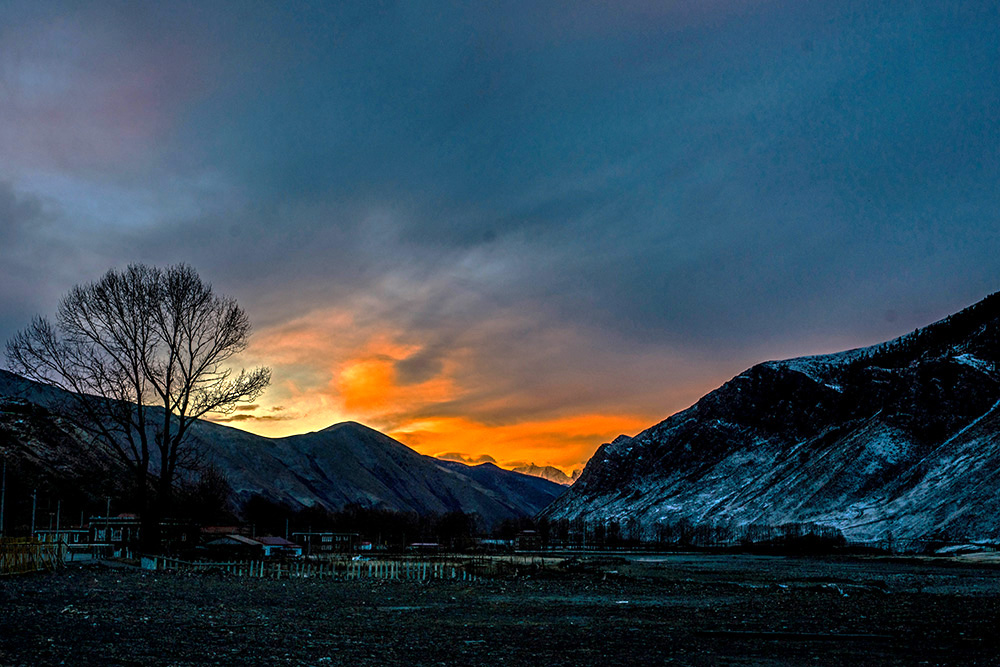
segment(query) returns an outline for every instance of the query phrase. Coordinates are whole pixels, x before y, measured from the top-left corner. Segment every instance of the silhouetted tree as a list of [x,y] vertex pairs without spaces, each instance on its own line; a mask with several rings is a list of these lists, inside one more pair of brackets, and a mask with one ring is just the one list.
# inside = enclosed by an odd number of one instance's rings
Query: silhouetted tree
[[205,524],[229,522],[235,519],[232,503],[233,491],[226,473],[214,464],[208,464],[200,469],[197,479],[182,488],[180,508],[186,517]]
[[170,505],[172,489],[179,467],[188,462],[193,452],[185,444],[190,425],[207,414],[232,412],[238,403],[255,399],[269,383],[270,369],[259,368],[234,374],[226,362],[246,348],[251,330],[249,319],[233,298],[216,295],[191,267],[182,264],[163,269],[137,264],[120,271],[110,270],[97,282],[74,287],[61,301],[54,324],[39,316],[6,344],[9,369],[28,378],[69,391],[65,415],[93,439],[109,447],[132,472],[143,522],[144,547],[158,547],[159,520]]
[[438,520],[435,531],[438,543],[454,548],[465,543],[476,534],[477,529],[475,516],[459,511],[454,511],[443,514]]

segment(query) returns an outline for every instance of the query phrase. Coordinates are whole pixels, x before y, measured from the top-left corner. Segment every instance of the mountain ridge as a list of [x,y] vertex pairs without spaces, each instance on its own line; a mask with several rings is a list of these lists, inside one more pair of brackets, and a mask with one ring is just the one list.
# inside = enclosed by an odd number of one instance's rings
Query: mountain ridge
[[711,526],[721,534],[742,535],[754,527],[774,528],[794,524],[812,524],[839,531],[851,540],[920,539],[948,533],[970,539],[1000,539],[1000,502],[964,489],[954,475],[973,477],[994,491],[1000,489],[1000,477],[989,472],[1000,468],[1000,374],[1000,293],[996,293],[951,316],[884,343],[835,353],[769,361],[752,366],[687,408],[632,437],[621,436],[599,448],[575,485],[542,513],[545,518],[628,524],[641,539],[657,539],[677,525]]
[[[266,438],[222,424],[199,420],[189,428],[190,445],[225,474],[240,504],[255,495],[296,508],[318,505],[333,511],[353,503],[369,507],[424,514],[458,511],[478,514],[487,526],[503,520],[535,514],[564,489],[551,482],[501,469],[482,471],[463,464],[445,465],[432,457],[422,455],[375,429],[353,421],[339,422],[321,430],[279,438]],[[57,409],[62,396],[61,390],[34,382],[0,369],[0,396],[11,396],[46,409]],[[64,445],[59,456],[69,456],[65,444],[73,439],[65,436],[56,439]],[[7,437],[18,438],[16,423]]]

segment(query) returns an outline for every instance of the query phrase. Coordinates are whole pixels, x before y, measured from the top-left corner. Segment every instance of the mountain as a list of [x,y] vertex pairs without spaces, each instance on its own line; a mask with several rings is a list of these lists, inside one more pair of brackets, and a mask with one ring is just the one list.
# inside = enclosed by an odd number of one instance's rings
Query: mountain
[[[378,431],[353,422],[341,423],[317,432],[271,439],[206,421],[200,421],[190,427],[190,444],[225,474],[240,503],[255,495],[296,507],[320,506],[334,510],[352,504],[423,514],[459,511],[479,514],[488,526],[504,519],[534,515],[564,490],[561,486],[538,478],[504,470],[492,465],[469,466],[422,455]],[[51,464],[78,460],[84,455],[100,463],[109,457],[88,455],[71,428],[48,411],[59,403],[62,392],[0,370],[0,397],[8,396],[7,403],[35,410],[35,426],[60,446],[47,449],[44,459]],[[5,433],[10,448],[29,453],[41,442],[14,418]],[[114,469],[114,464],[101,464]]]
[[552,466],[541,466],[531,463],[532,464],[520,466],[513,468],[514,471],[520,473],[542,478],[562,485],[570,485],[576,481],[583,470],[574,470],[572,476],[566,474],[561,470]]
[[[32,495],[40,495],[40,505],[36,508],[40,526],[57,507],[50,501],[54,497],[62,501],[61,510],[105,507],[105,494],[117,495],[125,476],[124,468],[104,448],[79,447],[79,437],[71,426],[45,408],[20,398],[0,395],[0,454],[5,470],[4,478],[6,527],[19,523],[27,523],[31,515]],[[61,518],[75,518],[66,513]]]
[[621,436],[597,450],[578,481],[542,513],[548,519],[614,525],[629,536],[650,540],[675,538],[685,530],[699,529],[720,539],[751,538],[806,523],[818,532],[837,532],[852,541],[949,539],[1000,541],[1000,292],[948,318],[887,343],[840,353],[763,363],[750,368],[683,411],[633,437]]

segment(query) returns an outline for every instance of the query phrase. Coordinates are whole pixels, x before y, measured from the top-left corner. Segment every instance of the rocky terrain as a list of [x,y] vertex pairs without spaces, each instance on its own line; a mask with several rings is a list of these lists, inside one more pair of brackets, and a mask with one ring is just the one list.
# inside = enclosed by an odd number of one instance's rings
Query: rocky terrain
[[884,344],[834,354],[763,363],[748,369],[687,409],[633,437],[622,436],[600,448],[571,489],[542,513],[550,519],[615,525],[626,535],[649,540],[668,539],[700,529],[720,541],[772,536],[784,528],[839,532],[850,541],[895,541],[897,546],[933,539],[1000,542],[1000,296],[995,294],[951,317]]
[[[316,432],[274,439],[201,420],[189,430],[190,447],[224,473],[239,503],[255,495],[296,508],[318,505],[335,511],[349,504],[423,514],[459,511],[478,514],[488,527],[504,519],[534,515],[564,490],[560,485],[535,477],[504,470],[490,464],[470,466],[422,455],[395,440],[361,424],[347,422]],[[0,370],[0,444],[12,460],[25,461],[27,474],[69,488],[84,478],[94,482],[92,470],[97,466],[107,478],[122,474],[110,453],[93,447],[67,423],[57,416],[61,392]],[[90,495],[107,493],[106,483]]]

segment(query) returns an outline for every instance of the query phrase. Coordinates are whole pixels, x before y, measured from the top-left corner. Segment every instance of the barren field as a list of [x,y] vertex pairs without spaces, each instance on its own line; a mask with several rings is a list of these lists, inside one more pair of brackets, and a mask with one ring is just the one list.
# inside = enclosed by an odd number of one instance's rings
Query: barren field
[[583,558],[557,570],[477,583],[244,579],[218,574],[166,574],[99,566],[67,568],[54,573],[0,579],[0,665],[26,665],[579,665],[998,664],[1000,653],[1000,570],[990,565],[914,560],[810,559],[740,556],[670,556],[629,559]]

